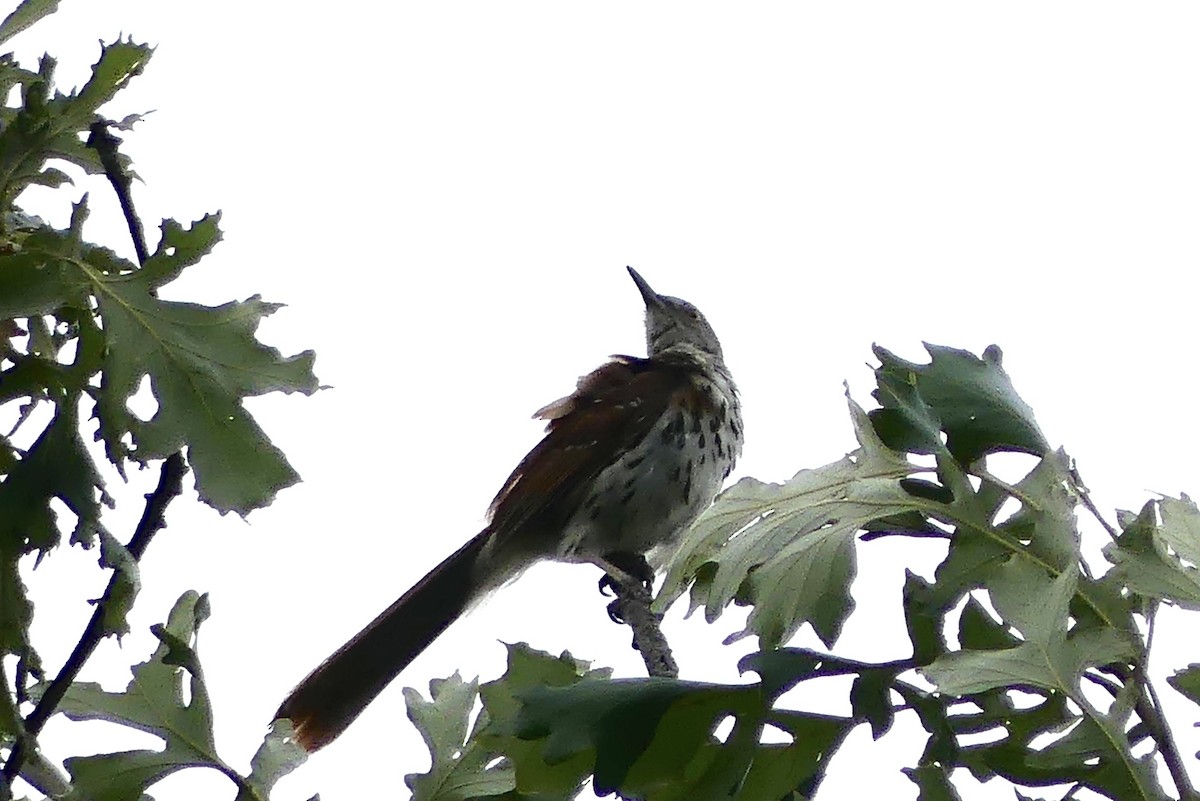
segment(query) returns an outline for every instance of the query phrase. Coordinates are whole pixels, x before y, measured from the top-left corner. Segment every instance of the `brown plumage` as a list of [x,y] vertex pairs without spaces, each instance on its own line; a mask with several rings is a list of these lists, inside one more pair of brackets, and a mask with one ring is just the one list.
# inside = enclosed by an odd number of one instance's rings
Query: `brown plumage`
[[648,359],[619,356],[580,379],[575,392],[540,409],[534,416],[547,420],[547,434],[515,468],[490,506],[488,527],[435,568],[303,680],[284,701],[276,715],[292,719],[298,742],[311,753],[334,740],[399,673],[478,598],[512,579],[540,559],[593,562],[607,568],[614,563],[608,556],[645,556],[668,548],[713,498],[741,450],[741,422],[736,390],[724,364],[719,343],[701,314],[685,301],[655,294],[633,268],[629,269],[646,302]]

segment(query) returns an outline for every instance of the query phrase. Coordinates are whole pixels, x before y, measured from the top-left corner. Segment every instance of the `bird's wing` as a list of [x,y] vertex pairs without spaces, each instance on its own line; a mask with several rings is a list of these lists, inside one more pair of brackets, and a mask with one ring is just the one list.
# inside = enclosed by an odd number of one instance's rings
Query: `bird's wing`
[[526,550],[552,552],[555,538],[585,498],[589,489],[600,472],[647,436],[673,403],[696,404],[698,391],[690,365],[620,355],[579,380],[575,393],[543,407],[535,416],[548,420],[547,434],[514,470],[490,506],[492,536],[505,540],[516,537],[527,540]]

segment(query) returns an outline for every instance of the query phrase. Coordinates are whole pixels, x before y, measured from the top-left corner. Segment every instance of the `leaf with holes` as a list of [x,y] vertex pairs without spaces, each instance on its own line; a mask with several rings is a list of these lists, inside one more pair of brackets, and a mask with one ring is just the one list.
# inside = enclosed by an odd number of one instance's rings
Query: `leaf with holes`
[[[1168,497],[1147,503],[1136,517],[1130,520],[1117,540],[1106,547],[1104,554],[1115,565],[1106,577],[1107,582],[1125,587],[1146,598],[1168,601],[1188,609],[1200,609],[1200,571],[1196,567],[1200,554],[1200,514],[1191,500],[1184,496],[1178,499]],[[1157,521],[1155,511],[1162,515],[1161,526]]]
[[[1004,622],[1018,630],[1023,638],[1014,646],[946,653],[920,671],[945,695],[969,698],[984,709],[984,713],[949,717],[951,725],[961,726],[976,716],[987,721],[967,731],[1003,726],[1009,734],[1005,740],[965,748],[963,759],[985,778],[993,771],[1019,783],[1040,784],[1075,780],[1113,798],[1160,798],[1160,790],[1148,760],[1133,757],[1126,743],[1129,707],[1116,702],[1108,712],[1096,708],[1081,691],[1083,670],[1094,665],[1127,664],[1137,650],[1127,633],[1113,627],[1069,628],[1071,604],[1079,579],[1075,569],[1051,578],[1042,567],[1014,556],[995,569],[987,581],[991,599]],[[1034,688],[1044,692],[1045,701],[1039,709],[1017,711],[1009,706],[1004,691]],[[975,630],[976,644],[982,637],[988,645],[1001,645],[1008,634],[979,632],[989,624],[986,618],[977,614],[966,626]],[[1046,733],[1048,725],[1053,732],[1071,731],[1049,747],[1032,748],[1031,736]],[[1068,710],[1066,698],[1080,709],[1078,715]],[[1053,714],[1044,720],[1040,709],[1052,710]],[[1017,736],[1023,727],[1027,736]]]
[[655,607],[665,608],[691,584],[692,609],[704,605],[707,619],[714,621],[731,602],[754,604],[746,630],[760,637],[765,648],[786,642],[807,622],[828,646],[835,641],[854,605],[848,590],[856,572],[855,534],[884,518],[899,517],[929,504],[904,491],[899,481],[917,469],[881,443],[860,406],[847,399],[861,448],[843,459],[815,470],[802,470],[785,484],[770,484],[746,478],[723,493],[691,529],[670,568]]
[[871,418],[884,443],[901,451],[929,454],[947,450],[962,464],[970,464],[982,456],[1000,451],[1016,451],[1041,456],[1048,452],[1049,446],[1036,423],[1031,409],[1017,394],[1002,366],[998,347],[989,347],[982,359],[967,351],[925,344],[932,361],[928,364],[909,363],[879,345],[873,348],[882,365],[875,370],[878,388],[873,394],[882,408],[871,412]]
[[[37,74],[20,70],[8,75],[9,84],[21,84],[24,102],[17,108],[5,107],[0,132],[0,204],[7,210],[26,187],[33,185],[55,186],[62,183],[66,176],[60,170],[45,167],[49,159],[61,159],[72,163],[92,174],[102,174],[103,167],[96,151],[86,145],[89,128],[98,118],[98,110],[140,74],[152,55],[153,48],[128,39],[102,45],[99,59],[92,67],[91,76],[79,90],[70,94],[51,92],[55,61],[47,55],[43,57]],[[53,5],[45,2],[26,2],[0,24],[0,36],[12,34],[53,10]],[[125,172],[129,173],[129,158],[118,154],[118,161]]]
[[272,789],[279,779],[293,771],[307,760],[307,753],[294,740],[294,730],[289,720],[276,721],[251,760],[251,773],[246,777],[235,801],[261,801],[268,798]]
[[1090,630],[1068,636],[1068,605],[1076,589],[1077,573],[1071,570],[1051,579],[1041,568],[1014,557],[996,569],[989,582],[992,599],[1003,619],[1024,634],[1024,640],[1015,647],[982,651],[968,650],[946,654],[921,670],[943,693],[962,695],[1003,687],[1029,685],[1063,692],[1074,698],[1079,696],[1078,676],[1086,666],[1125,661],[1133,655],[1133,647],[1129,639],[1116,630]]
[[[546,764],[552,765],[580,758],[594,764],[593,785],[598,794],[612,793],[655,801],[687,801],[699,798],[751,799],[788,797],[794,791],[809,796],[823,778],[828,762],[854,724],[853,720],[769,708],[769,699],[758,685],[726,686],[665,679],[610,680],[582,680],[568,686],[533,688],[523,694],[516,734],[535,741]],[[766,723],[793,736],[789,745],[759,743],[759,732]],[[722,743],[714,735],[717,725],[732,716],[734,726]]]
[[571,685],[585,678],[597,679],[610,677],[608,669],[592,669],[588,663],[575,659],[568,652],[556,657],[521,644],[508,645],[507,670],[501,678],[482,685],[479,692],[486,718],[478,723],[471,740],[494,754],[503,754],[506,761],[492,770],[505,770],[513,776],[521,796],[571,797],[582,786],[592,764],[591,755],[586,753],[551,762],[542,757],[542,743],[517,736],[518,720],[522,712],[525,694],[534,688],[547,686],[556,687]]
[[[57,710],[71,720],[104,720],[150,733],[164,739],[163,750],[144,749],[66,759],[65,764],[80,797],[96,801],[122,801],[129,798],[139,798],[150,785],[179,770],[199,766],[211,767],[238,781],[237,774],[217,756],[213,739],[211,706],[197,656],[192,647],[198,627],[208,614],[206,597],[190,591],[177,600],[165,626],[151,627],[161,643],[149,661],[132,667],[133,678],[124,692],[106,692],[98,684],[79,682],[71,685]],[[184,703],[184,678],[188,680],[189,700]]]
[[[490,765],[496,755],[469,737],[471,716],[479,692],[476,681],[464,682],[457,672],[447,679],[435,679],[430,682],[430,700],[426,700],[413,688],[405,688],[404,692],[409,718],[420,733],[431,755],[431,768],[426,774],[407,774],[404,781],[411,791],[414,801],[446,801],[500,795],[515,789],[515,782],[511,765]],[[476,732],[486,721],[486,716],[481,716],[476,726]]]
[[[163,458],[186,445],[201,498],[221,512],[235,511],[242,515],[271,501],[277,491],[299,480],[282,453],[267,438],[241,404],[245,397],[275,391],[311,393],[317,389],[311,350],[287,359],[254,338],[260,319],[279,308],[256,297],[215,307],[161,300],[154,291],[207,253],[220,238],[216,216],[208,216],[186,229],[173,222],[164,223],[160,245],[143,268],[122,274],[102,274],[94,277],[100,315],[104,321],[107,347],[98,409],[102,434],[112,459],[119,460],[126,434],[132,437],[134,457],[141,461]],[[138,420],[125,405],[144,376],[148,376],[158,408],[149,420]]]

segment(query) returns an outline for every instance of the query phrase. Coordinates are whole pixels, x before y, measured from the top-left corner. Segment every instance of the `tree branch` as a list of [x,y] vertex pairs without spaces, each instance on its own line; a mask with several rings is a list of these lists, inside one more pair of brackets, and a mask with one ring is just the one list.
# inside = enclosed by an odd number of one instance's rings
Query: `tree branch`
[[1090,493],[1083,481],[1076,466],[1072,464],[1069,473],[1075,490],[1085,507],[1102,526],[1114,541],[1118,538],[1120,532],[1105,519],[1091,498]]
[[616,581],[616,593],[615,610],[623,622],[630,627],[633,633],[633,645],[641,654],[649,676],[655,677],[678,678],[679,670],[661,628],[662,616],[654,613],[651,608],[652,596],[650,590],[641,582]]
[[[0,773],[0,791],[7,795],[12,782],[19,774],[28,753],[36,753],[36,738],[87,660],[105,634],[103,622],[108,601],[115,588],[120,574],[115,569],[104,594],[96,605],[93,615],[70,657],[23,724],[23,729]],[[118,197],[139,262],[144,265],[149,256],[141,223],[135,212],[130,189],[132,182],[121,166],[117,148],[121,140],[109,131],[110,122],[101,120],[91,124],[87,146],[96,150],[109,181]],[[182,479],[187,469],[181,450],[167,458],[162,465],[158,487],[149,496],[142,517],[126,548],[134,561],[139,561],[154,534],[165,525],[164,516],[167,504],[182,492]]]
[[1135,668],[1135,679],[1138,685],[1136,694],[1135,711],[1151,730],[1170,775],[1182,801],[1196,801],[1200,798],[1192,784],[1183,759],[1162,711],[1161,702],[1148,676],[1143,662],[1139,661]]
[[139,263],[144,265],[149,256],[141,223],[134,210],[131,191],[132,180],[121,167],[117,147],[123,141],[109,130],[111,122],[104,120],[92,123],[86,146],[96,150],[107,177],[117,196],[131,236]]
[[[37,736],[104,635],[104,617],[110,595],[114,592],[119,578],[118,573],[114,571],[104,595],[98,603],[88,624],[69,658],[25,721],[23,735],[15,745],[3,770],[3,777],[10,783],[18,774]],[[182,480],[187,468],[181,452],[177,452],[163,461],[158,487],[146,497],[146,506],[135,532],[126,547],[134,561],[140,560],[154,534],[165,525],[164,516],[167,504],[182,492]]]

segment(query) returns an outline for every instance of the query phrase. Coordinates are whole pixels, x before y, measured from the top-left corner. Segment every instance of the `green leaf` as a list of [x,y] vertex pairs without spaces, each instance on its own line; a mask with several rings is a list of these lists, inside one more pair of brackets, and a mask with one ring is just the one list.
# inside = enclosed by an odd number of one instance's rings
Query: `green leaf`
[[895,711],[890,698],[891,687],[896,677],[896,671],[892,670],[862,671],[855,679],[852,685],[849,696],[855,720],[864,720],[869,723],[873,739],[877,740],[890,730],[895,716]]
[[[96,276],[96,293],[107,339],[102,386],[98,407],[102,433],[111,458],[119,462],[125,434],[132,435],[135,457],[142,461],[165,457],[186,445],[201,499],[220,511],[243,514],[270,503],[276,492],[300,480],[280,450],[273,446],[241,404],[244,397],[276,391],[313,393],[317,388],[311,350],[288,359],[254,339],[260,320],[280,307],[254,297],[214,308],[159,299],[154,291],[207,253],[220,237],[216,216],[207,216],[188,230],[167,221],[158,249],[142,270]],[[147,375],[159,407],[150,421],[137,420],[125,404]]]
[[71,541],[91,545],[100,529],[100,503],[112,503],[104,491],[104,482],[80,437],[77,397],[69,396],[58,403],[55,416],[21,460],[12,467],[0,488],[0,508],[6,511],[0,519],[0,548],[5,543],[18,553],[53,548],[58,542],[59,534],[51,501],[58,498],[78,517]]
[[[946,449],[962,464],[970,464],[986,454],[1002,451],[1019,451],[1041,456],[1049,452],[1049,446],[1036,423],[1032,411],[1017,394],[1001,365],[999,349],[991,345],[982,360],[969,352],[926,343],[925,347],[932,361],[924,365],[903,360],[884,348],[876,346],[873,351],[882,364],[876,371],[878,389],[873,393],[882,408],[871,413],[871,419],[884,443],[897,450],[914,453],[933,454]],[[947,435],[943,447],[941,435]]]
[[950,781],[949,775],[944,767],[930,764],[920,766],[916,768],[902,768],[902,772],[919,788],[918,801],[961,801],[961,797]]
[[65,241],[60,235],[53,235],[52,246],[55,252],[50,260],[43,249],[46,237],[30,237],[23,242],[21,252],[4,255],[0,260],[0,319],[11,319],[52,313],[71,301],[82,297],[83,282],[71,268],[68,261],[57,256],[69,256],[69,249],[59,244]]
[[58,5],[58,0],[23,0],[0,24],[0,44],[4,43],[20,32],[28,28],[41,19],[57,11]]
[[985,585],[992,573],[1010,557],[1011,553],[998,538],[982,537],[978,531],[969,530],[954,536],[946,558],[936,569],[934,582],[930,583],[909,571],[904,588],[903,602],[906,624],[917,664],[928,664],[948,650],[943,635],[945,617],[969,591]]
[[[739,801],[758,801],[764,799],[805,799],[814,797],[830,763],[853,726],[852,722],[836,717],[783,711],[771,715],[771,724],[790,734],[794,741],[786,745],[760,743],[755,751],[753,761],[735,798]],[[685,801],[689,796],[680,796]]]
[[608,669],[590,669],[588,664],[575,659],[566,653],[558,657],[518,644],[508,646],[508,666],[504,676],[480,687],[485,717],[478,721],[473,739],[494,754],[503,754],[509,762],[494,769],[508,769],[514,773],[519,797],[568,797],[574,794],[584,782],[593,763],[593,755],[587,754],[551,764],[542,758],[540,743],[517,737],[518,721],[522,711],[524,694],[535,687],[548,686],[566,686],[587,677],[597,679],[610,676]]
[[959,642],[963,649],[981,651],[1005,649],[1017,646],[1021,641],[1012,635],[1003,624],[997,621],[987,612],[979,601],[969,596],[959,620]]
[[762,650],[747,655],[737,664],[740,672],[753,671],[759,675],[765,696],[774,700],[801,682],[814,677],[843,674],[854,671],[829,671],[830,666],[839,667],[843,664],[838,658],[827,654],[822,654],[807,648],[778,648],[767,650]]
[[[1196,567],[1200,552],[1200,514],[1191,500],[1185,496],[1179,499],[1166,497],[1157,502],[1148,502],[1139,515],[1129,523],[1116,542],[1106,546],[1104,554],[1115,565],[1106,577],[1108,582],[1126,587],[1141,596],[1171,602],[1188,609],[1200,609],[1200,572]],[[1163,516],[1161,526],[1156,523],[1155,509]]]
[[692,611],[703,604],[707,620],[714,621],[731,602],[754,604],[745,633],[755,633],[768,649],[787,640],[808,622],[827,645],[832,646],[854,605],[848,590],[856,572],[855,535],[878,520],[901,515],[923,507],[924,503],[905,492],[899,481],[916,469],[898,454],[885,448],[872,430],[862,409],[848,399],[861,448],[843,459],[818,469],[801,471],[785,484],[768,484],[747,478],[725,491],[691,528],[669,570],[655,608],[665,609],[691,584]]
[[[207,216],[188,230],[171,220],[164,223],[159,247],[140,269],[107,250],[81,243],[74,234],[41,229],[25,237],[19,258],[10,258],[0,270],[0,296],[12,317],[58,312],[67,307],[79,310],[80,346],[76,363],[61,381],[77,392],[94,370],[103,369],[97,412],[109,459],[122,468],[127,454],[144,461],[163,458],[186,446],[201,498],[223,512],[247,513],[270,502],[278,490],[295,483],[299,477],[242,406],[245,397],[279,390],[311,393],[317,389],[311,350],[288,359],[254,339],[260,320],[280,307],[255,298],[214,308],[159,299],[157,290],[208,253],[220,238],[217,216]],[[147,375],[159,407],[149,421],[137,420],[126,404]],[[84,527],[77,536],[89,537],[94,515],[84,514]],[[94,296],[102,328],[93,321],[88,296]],[[80,203],[78,217],[87,209]]]
[[140,570],[138,564],[123,544],[103,529],[100,533],[101,549],[100,566],[114,569],[116,576],[116,581],[110,585],[101,607],[103,611],[102,630],[105,635],[114,634],[120,636],[130,631],[126,618],[141,588]]
[[57,188],[63,184],[72,183],[70,176],[61,170],[53,167],[45,167],[30,182],[31,184],[51,188]]
[[1177,672],[1167,678],[1167,682],[1177,691],[1182,694],[1194,703],[1200,705],[1200,663],[1191,663],[1188,667]]
[[1080,537],[1074,514],[1079,499],[1073,489],[1069,471],[1069,457],[1062,449],[1047,453],[1022,480],[1016,484],[1017,498],[1022,502],[1020,508],[1008,518],[996,525],[997,530],[1010,536],[1012,540],[1028,544],[1027,552],[1056,571],[1070,570],[1078,562]]
[[[69,688],[58,710],[71,720],[105,720],[157,735],[165,741],[163,750],[138,750],[67,759],[65,763],[75,788],[74,798],[96,801],[119,801],[140,797],[150,785],[183,768],[202,766],[218,770],[240,783],[236,773],[216,755],[212,731],[212,714],[207,691],[192,644],[208,605],[204,596],[188,591],[176,602],[165,627],[151,627],[162,642],[149,661],[132,667],[133,678],[124,692],[106,692],[98,684],[77,682]],[[183,683],[186,675],[189,680],[190,702],[184,703]]]
[[[66,95],[50,91],[55,63],[49,56],[43,57],[38,74],[20,73],[10,76],[11,83],[21,83],[23,104],[14,114],[9,108],[4,110],[7,124],[0,126],[0,205],[6,207],[30,184],[54,184],[61,179],[61,173],[45,168],[49,159],[61,159],[77,165],[91,174],[103,173],[103,168],[98,153],[86,144],[91,123],[101,120],[97,111],[142,71],[152,52],[152,48],[129,41],[119,41],[102,47],[100,59],[93,65],[91,77],[77,93]],[[131,174],[128,156],[118,155],[119,166],[126,175]],[[40,14],[39,4],[26,4]]]
[[[482,693],[489,722],[477,725],[479,742],[510,758],[517,774],[514,798],[572,798],[591,770],[595,792],[656,801],[781,798],[798,791],[808,795],[817,785],[839,744],[855,723],[848,719],[771,709],[760,685],[727,686],[663,679],[605,680],[595,671],[588,673],[572,660],[558,660],[520,648],[510,650],[510,670],[502,680],[484,686]],[[793,736],[792,744],[761,744],[760,733],[767,724]],[[712,735],[719,722],[732,715],[734,727],[723,743]]]
[[944,655],[921,670],[942,692],[959,696],[1003,687],[1032,686],[1061,691],[1073,698],[1079,697],[1078,676],[1086,666],[1126,661],[1133,656],[1133,646],[1121,632],[1112,629],[1081,632],[1068,637],[1067,627],[1069,602],[1075,590],[1077,575],[1073,570],[1052,579],[1037,567],[1014,557],[999,569],[990,585],[993,602],[1004,619],[1022,632],[1025,641],[1015,647],[989,651],[961,651]]
[[1067,696],[1060,692],[1032,693],[1037,699],[1035,705],[1030,706],[1027,699],[1019,709],[1008,690],[994,690],[970,698],[981,709],[947,715],[946,723],[959,735],[972,735],[1002,727],[1007,735],[1001,740],[966,746],[959,750],[956,764],[967,767],[978,781],[987,781],[999,775],[1019,784],[1041,785],[1071,780],[1069,771],[1030,767],[1031,755],[1037,751],[1033,744],[1056,736],[1077,723],[1078,717],[1072,710]]
[[284,719],[276,722],[251,760],[251,772],[239,792],[236,801],[260,801],[268,798],[272,789],[277,781],[293,771],[307,760],[307,753],[294,741],[294,731],[290,721]]
[[1200,511],[1192,500],[1184,494],[1181,498],[1164,497],[1159,502],[1159,507],[1162,518],[1161,536],[1166,545],[1183,560],[1194,566],[1200,564]]
[[[711,733],[726,713],[736,711],[748,712],[755,702],[748,692],[662,679],[585,681],[566,687],[534,688],[525,693],[518,733],[523,738],[545,740],[541,750],[546,763],[552,765],[583,755],[595,754],[593,785],[599,795],[622,790],[637,765],[638,771],[634,776],[638,785],[683,782],[687,773],[702,772],[714,755],[705,748]],[[656,744],[656,733],[661,731],[670,741]],[[702,756],[704,760],[693,767],[693,761]],[[669,726],[664,719],[673,711]]]
[[906,629],[912,646],[914,662],[918,665],[928,665],[947,650],[942,623],[947,606],[939,601],[938,585],[928,581],[906,568],[902,597],[902,607],[904,612]]
[[881,737],[892,726],[895,710],[889,695],[902,668],[889,663],[874,665],[802,648],[779,648],[750,654],[739,661],[739,670],[757,672],[761,678],[764,696],[773,700],[803,681],[815,678],[853,674],[857,675],[850,691],[850,700],[854,722],[869,722],[874,739]]
[[103,46],[100,58],[92,67],[92,75],[77,95],[73,96],[70,105],[70,117],[76,119],[78,125],[85,126],[91,122],[92,115],[103,105],[113,99],[117,93],[126,87],[133,78],[141,74],[153,53],[153,48],[142,44],[136,44],[130,39]]
[[645,684],[640,680],[591,681],[584,684],[581,691],[571,692],[579,683],[565,687],[531,688],[522,695],[523,705],[516,733],[523,739],[546,739],[541,751],[547,764],[554,765],[591,752],[595,754],[595,779],[597,790],[602,793],[611,792],[622,783],[635,761],[649,748],[659,723],[671,705],[687,694],[689,689],[670,679],[647,679]]
[[[1112,711],[1106,716],[1086,715],[1072,728],[1055,741],[1028,755],[1023,770],[1036,774],[1060,777],[1076,777],[1086,785],[1115,799],[1165,798],[1157,781],[1153,755],[1133,759],[1127,752],[1128,743],[1123,734],[1128,727],[1130,699],[1117,698]],[[1124,758],[1113,758],[1118,753]]]
[[[1051,578],[1043,568],[1014,556],[988,577],[991,600],[1005,622],[1019,630],[1024,639],[1016,646],[986,650],[967,650],[945,654],[920,671],[946,695],[968,697],[984,708],[983,713],[948,717],[956,731],[980,731],[1001,726],[1009,733],[1006,740],[964,748],[963,760],[984,781],[996,772],[1017,783],[1035,785],[1077,781],[1111,798],[1160,798],[1160,791],[1148,759],[1133,758],[1126,735],[1129,706],[1119,699],[1107,713],[1096,708],[1081,691],[1080,680],[1085,669],[1095,665],[1128,664],[1137,649],[1126,632],[1114,627],[1067,628],[1078,576],[1074,569]],[[1033,710],[1016,710],[1004,694],[1012,688],[1045,690],[1047,700]],[[1031,742],[1036,736],[1070,730],[1052,745],[1033,748]],[[1076,715],[1065,703],[1069,698],[1081,711]]]
[[27,667],[34,671],[40,671],[40,663],[29,641],[29,628],[33,614],[33,607],[19,572],[19,561],[22,551],[0,539],[0,655],[15,654],[25,659]]
[[916,713],[922,726],[930,735],[919,761],[920,766],[934,764],[946,766],[959,764],[961,751],[958,744],[955,729],[951,726],[948,711],[951,701],[948,697],[927,693],[905,682],[897,682],[895,689],[912,711]]
[[432,762],[429,773],[407,775],[404,780],[416,801],[456,801],[503,794],[516,788],[513,770],[510,765],[488,767],[495,757],[490,750],[469,739],[470,718],[478,695],[478,682],[464,682],[457,672],[448,679],[435,679],[430,682],[430,700],[426,701],[416,690],[407,687],[404,691],[409,717],[420,733],[430,751]]
[[7,747],[15,742],[23,728],[20,714],[14,699],[8,690],[9,684],[4,666],[0,662],[0,687],[4,687],[4,692],[0,692],[0,743]]

